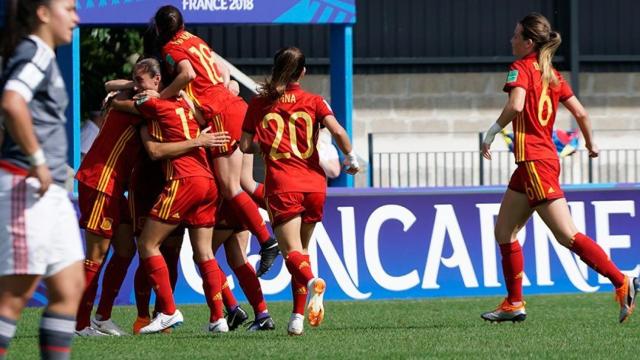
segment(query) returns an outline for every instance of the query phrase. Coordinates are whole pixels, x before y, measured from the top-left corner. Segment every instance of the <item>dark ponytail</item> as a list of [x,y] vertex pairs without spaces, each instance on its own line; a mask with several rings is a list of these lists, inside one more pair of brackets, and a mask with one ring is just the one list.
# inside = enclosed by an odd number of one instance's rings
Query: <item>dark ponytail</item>
[[179,9],[171,5],[167,5],[159,8],[156,13],[154,19],[158,34],[160,45],[163,45],[170,41],[178,32],[184,28],[184,23],[182,15]]
[[33,32],[38,24],[38,20],[36,12],[39,6],[48,6],[51,0],[6,0],[5,19],[5,25],[3,33],[2,46],[3,67],[7,64],[7,60],[12,56],[19,42],[26,36]]
[[283,95],[288,84],[297,81],[301,76],[305,66],[305,57],[301,50],[295,47],[288,47],[280,50],[275,54],[271,77],[265,81],[265,83],[260,90],[260,96],[264,97],[273,102]]

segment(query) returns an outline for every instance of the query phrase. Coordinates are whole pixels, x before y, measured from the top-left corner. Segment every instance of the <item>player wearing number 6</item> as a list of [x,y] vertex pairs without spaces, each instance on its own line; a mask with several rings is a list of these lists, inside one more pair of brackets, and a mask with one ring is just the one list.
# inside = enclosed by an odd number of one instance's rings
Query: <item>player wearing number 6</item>
[[494,322],[509,321],[522,321],[526,319],[525,304],[522,297],[523,259],[520,244],[516,237],[535,210],[560,243],[575,253],[590,267],[609,279],[615,287],[616,298],[620,306],[619,322],[625,321],[633,311],[639,286],[638,280],[624,276],[598,244],[584,234],[579,232],[572,220],[566,200],[559,184],[560,164],[551,136],[559,101],[569,110],[577,121],[584,138],[590,157],[598,157],[598,149],[592,139],[590,120],[587,113],[567,83],[553,67],[551,62],[554,54],[561,42],[560,34],[552,29],[547,19],[540,14],[532,13],[523,18],[516,26],[511,42],[513,54],[519,59],[511,65],[503,90],[509,94],[509,99],[497,121],[486,133],[482,146],[482,153],[485,158],[491,159],[490,147],[495,135],[510,122],[514,122],[514,151],[517,168],[513,174],[502,201],[495,228],[495,234],[502,256],[502,265],[508,296],[497,309],[481,315],[483,319]]
[[[345,164],[347,173],[354,174],[360,170],[350,142],[345,131],[335,118],[324,98],[301,90],[299,80],[305,75],[305,57],[299,49],[290,47],[276,53],[271,77],[263,87],[260,94],[251,101],[244,122],[240,147],[243,152],[262,152],[266,166],[265,189],[267,206],[273,227],[288,269],[292,276],[293,312],[288,325],[288,332],[292,335],[301,335],[303,331],[303,316],[308,290],[311,294],[308,309],[308,319],[311,326],[318,326],[324,318],[322,299],[325,289],[325,281],[313,275],[307,250],[308,244],[316,223],[321,221],[326,194],[326,176],[319,163],[318,153],[315,148],[320,127],[326,126],[346,157]],[[255,135],[257,143],[252,142]]]

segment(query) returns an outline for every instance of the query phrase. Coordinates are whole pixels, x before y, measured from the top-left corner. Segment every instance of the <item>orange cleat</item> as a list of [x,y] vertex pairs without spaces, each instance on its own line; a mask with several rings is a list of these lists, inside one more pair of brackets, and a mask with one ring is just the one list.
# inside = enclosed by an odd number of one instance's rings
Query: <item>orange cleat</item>
[[634,310],[636,301],[636,296],[640,288],[638,282],[638,278],[633,278],[626,276],[623,285],[615,290],[615,300],[619,303],[620,307],[619,322],[621,323],[628,319],[632,314]]
[[134,335],[139,335],[140,333],[140,329],[150,324],[151,320],[150,318],[146,317],[142,317],[138,316],[135,321],[132,327],[132,331]]
[[526,318],[525,304],[524,300],[520,305],[515,306],[508,302],[506,298],[503,301],[495,310],[481,314],[481,318],[492,323],[508,321],[514,322],[523,322]]
[[307,318],[309,325],[315,327],[319,326],[322,322],[324,318],[323,295],[326,289],[326,284],[324,280],[320,278],[314,278],[309,282],[308,286],[308,290],[311,295],[307,309]]

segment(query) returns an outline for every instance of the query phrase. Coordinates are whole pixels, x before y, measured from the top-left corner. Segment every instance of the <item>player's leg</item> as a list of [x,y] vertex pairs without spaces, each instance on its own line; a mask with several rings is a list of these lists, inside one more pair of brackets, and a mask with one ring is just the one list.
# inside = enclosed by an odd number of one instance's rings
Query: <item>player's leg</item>
[[640,289],[639,279],[625,276],[596,242],[586,235],[578,231],[571,216],[567,202],[564,198],[559,198],[540,205],[535,209],[560,243],[574,252],[588,265],[593,269],[610,280],[616,289],[616,298],[620,306],[619,322],[624,322],[632,313],[635,306],[636,296]]
[[[226,313],[225,317],[230,331],[234,330],[245,322],[248,318],[247,314],[238,303],[229,286],[226,273],[219,267],[219,274],[221,286],[221,294]],[[225,251],[227,247],[226,243],[233,234],[233,230],[224,228],[220,229],[217,224],[213,236],[212,245],[213,253],[216,253],[222,244],[225,244]]]
[[209,331],[213,333],[224,332],[229,332],[228,325],[223,315],[223,306],[221,290],[220,273],[220,269],[213,253],[212,246],[213,228],[190,228],[189,233],[194,255],[194,259],[199,269],[203,282],[204,295],[210,310],[209,327]]
[[48,303],[43,313],[40,326],[40,350],[43,359],[68,359],[70,355],[71,344],[74,333],[75,321],[75,313],[81,297],[84,283],[84,278],[82,274],[83,263],[78,261],[56,272],[52,275],[45,278],[45,283],[48,290]]
[[266,209],[264,186],[265,185],[254,180],[253,173],[253,162],[254,158],[253,154],[243,154],[242,167],[241,178],[240,180],[242,189],[249,194],[255,203],[261,208]]
[[[324,204],[326,197],[326,193],[304,193],[304,199],[303,206],[305,210],[302,214],[301,219],[300,235],[303,258],[311,267],[311,263],[308,252],[308,246],[317,222],[322,220]],[[324,318],[323,296],[326,289],[326,283],[321,277],[316,277],[306,283],[307,291],[310,295],[307,310],[307,318],[310,325],[315,327],[320,325]]]
[[108,334],[118,336],[127,334],[111,320],[111,314],[114,303],[126,276],[127,271],[135,253],[135,243],[133,239],[133,229],[131,224],[127,223],[121,223],[116,230],[116,234],[112,240],[113,253],[105,269],[105,273],[103,277],[102,290],[100,301],[97,308],[95,317],[91,319],[91,326],[98,330]]
[[242,221],[257,238],[261,247],[260,253],[261,257],[260,267],[258,273],[259,276],[265,273],[272,265],[278,254],[277,242],[271,237],[264,221],[258,210],[257,205],[245,191],[243,191],[240,185],[240,179],[242,170],[243,156],[239,149],[235,149],[232,153],[214,158],[214,168],[220,191],[224,199],[229,202],[229,206],[237,217]]
[[77,310],[76,327],[76,331],[83,336],[89,336],[98,335],[90,325],[90,319],[97,291],[99,277],[103,262],[109,250],[111,239],[93,233],[85,229],[86,258],[83,264],[85,281],[85,286],[79,306]]
[[0,329],[3,329],[0,333],[0,359],[6,359],[8,348],[12,339],[15,335],[17,322],[20,318],[21,312],[33,295],[41,278],[41,275],[5,275],[0,277]]
[[502,258],[502,267],[508,294],[506,298],[495,310],[481,314],[482,319],[490,321],[523,321],[526,317],[522,293],[522,278],[524,267],[524,260],[517,234],[525,225],[532,213],[527,195],[508,188],[502,200],[495,228],[495,236],[499,246]]
[[250,237],[250,232],[244,229],[243,231],[235,232],[231,238],[225,242],[225,251],[228,264],[232,268],[238,279],[239,284],[248,300],[254,311],[254,321],[248,328],[249,331],[271,330],[275,329],[275,324],[268,311],[259,280],[253,267],[250,265],[246,256],[246,251]]

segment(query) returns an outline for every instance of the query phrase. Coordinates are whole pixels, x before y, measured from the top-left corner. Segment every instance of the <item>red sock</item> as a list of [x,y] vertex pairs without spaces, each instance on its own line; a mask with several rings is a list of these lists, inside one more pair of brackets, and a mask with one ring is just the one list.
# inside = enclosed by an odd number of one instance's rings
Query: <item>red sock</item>
[[517,240],[511,243],[499,245],[502,256],[502,268],[508,294],[507,301],[511,303],[522,302],[522,282],[524,265],[524,261],[520,244]]
[[109,261],[106,267],[103,279],[101,296],[96,313],[101,316],[101,320],[105,320],[110,319],[114,303],[127,273],[127,271],[132,259],[131,257],[122,257],[114,254]]
[[293,301],[293,308],[292,312],[297,314],[304,315],[307,296],[307,292],[308,292],[306,283],[303,283],[297,280],[295,276],[292,275],[291,284],[292,293]]
[[252,307],[254,311],[255,315],[259,314],[267,310],[266,302],[265,302],[260,283],[257,277],[254,269],[248,262],[232,270],[237,276],[239,284]]
[[587,236],[581,233],[577,233],[574,237],[573,245],[572,245],[571,250],[577,254],[585,263],[600,274],[608,278],[616,288],[618,288],[623,285],[625,277],[597,243]]
[[289,271],[299,282],[304,282],[305,287],[309,281],[314,278],[311,268],[309,260],[308,255],[304,255],[298,251],[294,251],[289,253],[285,261],[287,267]]
[[227,280],[227,276],[222,269],[218,267],[219,272],[219,276],[221,287],[221,294],[224,305],[228,312],[230,312],[234,310],[238,307],[238,303],[230,288]]
[[156,301],[159,308],[164,314],[171,315],[175,313],[176,308],[172,293],[168,269],[165,261],[163,257],[159,255],[155,256],[152,256],[143,260],[144,267],[148,276],[149,281],[156,293]]
[[85,283],[85,288],[79,306],[76,317],[76,330],[81,330],[89,326],[90,326],[90,318],[98,287],[98,281],[101,265],[88,259],[84,261]]
[[198,263],[198,265],[203,282],[203,288],[205,297],[210,310],[210,322],[214,322],[223,317],[223,307],[221,291],[221,286],[219,272],[219,268],[216,259],[212,259]]
[[253,201],[261,208],[266,210],[266,208],[264,186],[262,183],[257,183],[256,187],[253,192],[249,194]]
[[149,306],[151,293],[151,285],[148,280],[148,277],[146,273],[142,264],[140,264],[137,269],[135,273],[134,280],[134,291],[138,317],[143,317],[150,318],[149,310]]
[[261,245],[270,239],[270,235],[267,229],[264,221],[259,213],[258,208],[249,195],[244,191],[231,199],[229,203],[234,213],[241,221],[257,238]]

